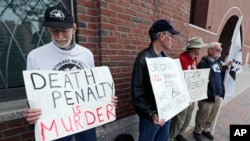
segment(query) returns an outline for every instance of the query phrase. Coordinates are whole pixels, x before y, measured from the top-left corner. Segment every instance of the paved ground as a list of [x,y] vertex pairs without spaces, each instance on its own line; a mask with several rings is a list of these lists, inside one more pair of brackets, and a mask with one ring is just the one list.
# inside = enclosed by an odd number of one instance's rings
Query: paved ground
[[[213,132],[215,138],[214,141],[229,141],[229,129],[230,125],[235,124],[246,124],[250,125],[250,114],[249,110],[250,106],[250,68],[248,67],[244,67],[244,71],[237,77],[236,90],[235,89],[236,92],[234,96],[230,98],[224,100],[221,107],[216,124],[215,124]],[[194,119],[197,108],[197,106],[193,113],[193,118],[190,127],[184,135],[188,140],[189,141],[196,141],[193,137],[193,135]],[[210,141],[204,137],[203,137],[202,141]]]
[[[250,126],[250,110],[249,112],[250,106],[250,68],[249,66],[245,66],[242,73],[241,73],[237,76],[236,83],[235,92],[234,96],[227,98],[222,101],[221,107],[216,124],[215,124],[213,132],[215,139],[212,141],[230,141],[229,136],[229,129],[230,125],[235,124],[249,124]],[[194,120],[197,109],[197,102],[195,107],[190,125],[190,126],[187,130],[187,131],[184,135],[188,140],[189,141],[196,141],[193,137]],[[203,136],[202,141],[210,141],[204,137]],[[138,137],[138,134],[135,138],[136,141]],[[242,141],[244,140],[240,140],[238,141]]]

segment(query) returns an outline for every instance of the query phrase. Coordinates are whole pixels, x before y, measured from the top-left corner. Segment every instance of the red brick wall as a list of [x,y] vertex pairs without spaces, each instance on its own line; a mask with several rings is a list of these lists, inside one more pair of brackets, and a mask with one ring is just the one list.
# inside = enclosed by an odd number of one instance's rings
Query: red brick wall
[[1,123],[0,124],[0,140],[3,141],[34,141],[34,133],[32,128],[33,128],[32,126],[28,126],[27,122],[23,119],[16,119],[18,120],[13,120]]
[[102,65],[109,66],[115,83],[116,94],[119,98],[119,102],[117,112],[118,119],[134,114],[131,102],[130,91],[131,72],[136,55],[149,44],[148,30],[154,21],[160,18],[169,19],[177,30],[179,30],[183,33],[177,37],[173,46],[173,50],[169,51],[169,54],[174,57],[178,55],[180,49],[185,44],[187,37],[189,17],[190,5],[191,4],[190,0],[185,0],[181,2],[177,0],[168,1],[164,0],[103,0],[99,1],[87,0],[77,0],[77,20],[81,23],[85,23],[86,27],[80,28],[78,30],[78,43],[85,46],[94,52],[96,64],[97,66]]
[[[163,0],[98,0],[100,1],[92,0],[75,0],[76,4],[75,9],[76,13],[75,18],[78,28],[76,35],[76,42],[90,49],[94,54],[96,67],[97,66],[105,65],[110,67],[111,72],[115,82],[116,94],[119,98],[119,102],[117,112],[118,120],[134,114],[131,102],[130,89],[131,72],[135,58],[139,51],[147,47],[149,44],[148,30],[154,21],[160,18],[164,18],[170,20],[176,29],[182,32],[182,34],[177,36],[173,48],[169,53],[173,57],[178,55],[181,49],[186,42],[188,30],[189,15],[191,0],[182,0],[184,1],[174,0],[169,1]],[[0,141],[34,141],[34,136],[33,129],[29,129],[28,124],[22,119],[15,120],[0,123]]]
[[[229,19],[234,16],[240,17],[240,16],[244,17],[241,25],[242,31],[242,54],[243,64],[245,64],[246,54],[250,52],[250,42],[249,37],[248,39],[250,33],[248,32],[250,29],[250,18],[248,18],[249,10],[248,11],[250,2],[249,1],[245,1],[223,0],[209,0],[208,12],[207,19],[206,27],[204,28],[195,28],[192,26],[189,27],[188,35],[189,37],[196,36],[198,35],[203,37],[204,41],[208,43],[211,42],[218,41],[221,35],[221,33]],[[232,33],[233,30],[235,25],[231,25],[231,28],[225,29]],[[220,38],[231,40],[231,35],[227,35],[229,36],[224,37]],[[206,54],[206,50],[204,50],[200,56],[202,56]],[[221,47],[229,47],[224,44],[225,45]],[[247,63],[250,64],[250,58]],[[202,2],[198,0],[195,1],[203,3]],[[222,50],[226,51],[226,48]]]

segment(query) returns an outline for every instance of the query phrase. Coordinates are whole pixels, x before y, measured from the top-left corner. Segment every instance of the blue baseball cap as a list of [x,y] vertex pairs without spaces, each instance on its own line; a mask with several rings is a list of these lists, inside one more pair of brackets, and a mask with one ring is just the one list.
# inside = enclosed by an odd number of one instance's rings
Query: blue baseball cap
[[174,29],[170,23],[170,21],[163,19],[159,19],[161,20],[158,20],[153,24],[149,30],[149,34],[152,41],[154,40],[152,40],[154,36],[154,34],[155,34],[159,32],[169,31],[170,33],[174,35],[179,34],[180,34],[180,32]]

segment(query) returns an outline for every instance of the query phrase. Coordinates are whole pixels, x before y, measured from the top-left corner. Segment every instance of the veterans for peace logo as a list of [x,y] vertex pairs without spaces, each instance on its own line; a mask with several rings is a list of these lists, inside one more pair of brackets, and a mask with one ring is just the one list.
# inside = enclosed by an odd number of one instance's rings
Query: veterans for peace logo
[[75,60],[67,59],[68,60],[64,60],[56,64],[53,68],[53,70],[65,71],[69,71],[78,70],[84,69],[84,68],[81,63]]
[[65,16],[62,11],[56,9],[50,12],[50,18],[56,18],[62,20],[64,20]]

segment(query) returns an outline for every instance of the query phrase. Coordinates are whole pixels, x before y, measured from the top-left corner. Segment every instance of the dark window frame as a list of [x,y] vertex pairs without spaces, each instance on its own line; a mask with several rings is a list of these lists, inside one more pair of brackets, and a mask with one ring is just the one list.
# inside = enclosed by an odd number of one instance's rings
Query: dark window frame
[[[0,87],[0,102],[15,100],[22,99],[26,98],[26,93],[24,85],[24,82],[23,85],[19,86],[21,85],[17,86],[9,87],[7,83],[7,88],[6,86],[1,89]],[[56,3],[62,2],[65,7],[67,7],[72,13],[74,18],[74,7],[73,9],[74,4],[74,0],[58,0],[56,1],[52,0],[53,4],[58,4]],[[2,73],[0,75],[0,76],[3,80],[0,79],[2,81],[3,81],[2,83],[6,82],[8,83],[10,81],[5,79]],[[38,0],[38,2],[40,2],[44,4],[47,6],[52,6],[50,5],[46,5],[46,3],[49,0]],[[45,28],[41,28],[41,32],[48,32],[44,30],[46,29]],[[4,70],[9,70],[7,69],[6,68],[6,64],[4,68]],[[25,66],[26,64],[26,59],[24,59],[25,61]],[[26,57],[28,53],[24,55]],[[0,21],[2,24],[3,22],[4,21]],[[34,46],[33,49],[37,47],[35,46]],[[8,45],[6,48],[8,49]],[[21,26],[23,24],[22,22]],[[6,59],[8,58],[3,58]],[[19,0],[18,2],[20,2]],[[8,77],[6,78],[8,79]],[[4,87],[4,84],[3,85]],[[1,72],[1,70],[0,71]]]
[[208,10],[209,4],[209,0],[191,0],[191,7],[190,16],[190,20],[189,22],[194,25],[198,26],[205,29],[206,29],[211,27],[206,27],[207,25]]

